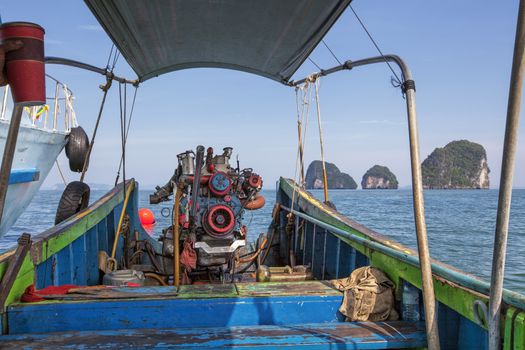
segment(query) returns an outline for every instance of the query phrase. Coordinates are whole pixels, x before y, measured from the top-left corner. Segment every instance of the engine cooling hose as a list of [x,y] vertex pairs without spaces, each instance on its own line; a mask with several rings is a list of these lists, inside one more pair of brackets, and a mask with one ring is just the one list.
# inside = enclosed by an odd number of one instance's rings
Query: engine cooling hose
[[265,238],[262,243],[259,247],[256,252],[254,252],[251,256],[237,259],[236,262],[238,265],[242,264],[249,263],[253,262],[259,255],[264,248],[265,248],[267,243],[267,239]]
[[[128,186],[126,191],[121,213],[117,227],[116,234],[113,244],[111,256],[111,260],[112,258],[114,265],[115,263],[115,259],[117,246],[120,233],[127,206],[131,193],[133,192],[135,184],[133,180]],[[122,187],[126,188],[126,183],[124,182]],[[116,266],[111,267],[116,269]]]
[[155,273],[146,273],[143,275],[147,278],[151,278],[157,281],[158,282],[163,286],[167,286],[167,284],[160,276]]

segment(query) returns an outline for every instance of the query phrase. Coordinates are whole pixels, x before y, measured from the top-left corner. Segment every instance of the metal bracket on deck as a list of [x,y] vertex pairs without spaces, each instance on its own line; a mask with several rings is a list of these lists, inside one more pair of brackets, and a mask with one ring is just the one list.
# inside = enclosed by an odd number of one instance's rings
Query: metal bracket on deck
[[245,240],[236,240],[229,246],[212,247],[210,246],[205,242],[195,242],[194,248],[198,248],[203,249],[206,253],[211,254],[218,254],[231,253],[235,251],[238,247],[245,246],[246,242]]

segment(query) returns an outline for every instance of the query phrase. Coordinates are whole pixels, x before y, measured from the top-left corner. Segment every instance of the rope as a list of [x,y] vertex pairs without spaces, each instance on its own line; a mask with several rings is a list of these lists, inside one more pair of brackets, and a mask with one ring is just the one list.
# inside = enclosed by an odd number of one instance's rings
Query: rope
[[[127,140],[131,123],[133,115],[136,98],[137,94],[138,88],[136,85],[135,88],[132,104],[130,113],[128,121],[124,139],[124,148],[127,143]],[[118,181],[120,176],[120,172],[123,164],[123,160],[124,156],[122,154],[117,172],[117,175],[115,181],[115,187],[118,183]]]
[[[309,79],[303,86],[295,88],[302,92],[302,106],[300,111],[298,104],[299,104],[296,92],[296,99],[298,115],[298,127],[304,123],[304,128],[301,135],[300,129],[298,133],[299,137],[298,144],[298,148],[296,158],[296,163],[294,179],[295,182],[298,183],[298,171],[299,165],[303,170],[303,174],[304,174],[304,160],[302,156],[304,153],[304,148],[306,140],[306,134],[308,126],[309,109],[310,105],[312,91]],[[292,195],[292,208],[294,204],[296,189],[294,185],[294,189]],[[301,188],[304,187],[305,183],[303,182],[299,184]],[[303,179],[304,179],[304,175],[302,174]]]
[[100,87],[104,91],[103,96],[98,115],[96,123],[91,140],[85,160],[83,166],[82,173],[80,178],[80,182],[83,182],[87,170],[87,166],[89,163],[90,156],[93,148],[99,125],[101,118],[107,95],[107,93],[112,83],[112,79],[106,77],[106,84]]
[[324,154],[324,146],[322,129],[321,116],[320,106],[319,99],[319,95],[320,79],[319,77],[314,81],[315,87],[315,95],[317,110],[317,115],[319,131],[319,139],[320,143],[321,157],[323,173],[323,181],[324,193],[325,203],[327,203],[329,199],[328,198],[328,187],[326,170]]
[[[298,138],[298,152],[296,160],[296,166],[294,180],[296,180],[297,176],[297,165],[299,161],[300,167],[301,184],[304,184],[305,180],[304,167],[304,156],[303,139],[302,135],[303,131],[302,123],[304,119],[304,107],[305,109],[304,101],[304,97],[303,95],[302,111],[299,110],[299,99],[298,94],[299,88],[295,88],[296,96],[297,116]],[[305,129],[307,126],[307,122],[306,120]]]
[[67,183],[64,176],[62,171],[61,170],[61,169],[57,160],[55,160],[55,163],[59,172],[60,175],[64,183],[64,186],[67,187]]
[[356,12],[351,5],[349,7],[354,14],[360,24],[377,50],[381,56],[382,56],[395,78],[395,83],[399,85],[397,86],[402,86],[402,82],[386,58],[376,42]]

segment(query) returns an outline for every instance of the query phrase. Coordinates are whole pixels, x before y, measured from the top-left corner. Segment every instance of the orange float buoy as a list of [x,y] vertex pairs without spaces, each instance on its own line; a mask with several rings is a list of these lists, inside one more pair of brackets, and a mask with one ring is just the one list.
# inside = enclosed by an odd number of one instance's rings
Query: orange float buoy
[[139,218],[142,225],[151,225],[155,223],[155,219],[154,215],[151,210],[150,210],[146,208],[141,208],[139,211]]

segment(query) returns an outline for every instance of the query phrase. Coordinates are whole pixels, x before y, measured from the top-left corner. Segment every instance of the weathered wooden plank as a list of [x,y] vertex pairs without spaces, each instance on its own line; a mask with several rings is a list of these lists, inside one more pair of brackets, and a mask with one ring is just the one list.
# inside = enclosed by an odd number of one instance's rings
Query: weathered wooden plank
[[240,297],[249,296],[290,296],[313,295],[323,295],[342,296],[342,293],[331,286],[330,282],[326,281],[306,281],[304,282],[295,282],[291,283],[287,282],[276,282],[262,283],[258,282],[250,283],[240,283],[236,284],[238,292]]
[[339,254],[340,240],[333,235],[328,233],[326,243],[326,256],[325,279],[337,279],[337,274],[339,262]]
[[190,299],[191,298],[220,298],[237,297],[238,295],[235,285],[231,284],[198,284],[196,285],[180,285],[178,292],[178,297]]
[[86,235],[88,235],[89,231],[86,234],[73,241],[71,245],[72,278],[73,284],[78,285],[86,285],[87,279],[86,267],[87,263]]
[[99,249],[98,246],[98,232],[101,226],[100,223],[89,230],[86,235],[86,263],[84,269],[85,269],[86,277],[85,285],[95,285],[99,284],[98,254]]
[[299,324],[283,326],[250,326],[207,328],[147,329],[139,330],[135,329],[112,331],[62,333],[15,336],[6,336],[0,345],[9,348],[17,348],[34,349],[43,347],[57,349],[69,348],[96,349],[161,348],[221,348],[248,347],[256,349],[260,348],[329,349],[379,349],[402,348],[421,348],[426,346],[426,338],[423,323],[393,322],[370,323],[366,322],[319,324]]
[[316,322],[338,322],[338,308],[341,302],[341,296],[322,295],[318,296],[265,296],[234,298],[179,299],[178,297],[104,301],[74,301],[49,303],[19,304],[11,306],[8,310],[9,334],[40,333],[91,330],[113,330],[125,328],[164,328],[167,324],[171,327],[208,327],[274,325],[298,324]]

